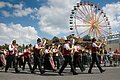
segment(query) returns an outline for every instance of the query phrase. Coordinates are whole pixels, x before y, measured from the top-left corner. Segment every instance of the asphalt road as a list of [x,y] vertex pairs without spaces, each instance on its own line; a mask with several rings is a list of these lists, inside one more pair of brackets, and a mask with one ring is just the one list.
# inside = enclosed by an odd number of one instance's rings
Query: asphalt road
[[67,68],[65,69],[63,74],[65,75],[63,76],[58,75],[58,73],[57,73],[58,71],[54,72],[50,71],[45,72],[45,74],[41,75],[40,74],[38,70],[37,69],[36,74],[31,74],[29,70],[30,69],[25,69],[25,71],[20,70],[22,71],[20,73],[16,73],[15,74],[14,69],[9,69],[7,73],[5,72],[3,71],[5,70],[0,70],[0,80],[120,80],[120,67],[103,67],[103,69],[107,70],[103,73],[100,73],[98,69],[99,68],[94,67],[92,73],[93,71],[93,74],[89,74],[87,73],[88,69],[88,67],[85,72],[80,72],[79,68],[78,70],[77,68],[77,72],[80,74],[76,75],[72,75],[71,71],[70,73],[70,68]]

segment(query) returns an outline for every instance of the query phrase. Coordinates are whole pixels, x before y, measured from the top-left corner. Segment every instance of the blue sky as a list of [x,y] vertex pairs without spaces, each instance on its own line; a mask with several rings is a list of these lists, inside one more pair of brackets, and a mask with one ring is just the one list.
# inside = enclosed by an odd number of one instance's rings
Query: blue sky
[[[36,39],[37,36],[38,37],[45,37],[51,39],[55,36],[62,37],[70,34],[68,30],[69,30],[69,28],[67,24],[68,22],[67,21],[69,17],[69,15],[70,9],[71,11],[74,4],[75,6],[76,2],[79,2],[79,0],[45,0],[0,0],[0,22],[2,26],[4,23],[4,26],[9,28],[11,30],[11,27],[12,27],[13,29],[15,25],[16,26],[22,27],[20,31],[18,28],[19,33],[15,32],[16,34],[20,34],[16,36],[18,36],[22,33],[26,26],[29,30],[24,34],[29,34],[29,32],[30,32],[32,36],[35,39],[28,38],[31,40],[23,40],[25,41],[20,40],[18,41],[22,43],[26,41],[27,42],[31,42],[31,41]],[[119,1],[120,0],[90,0],[90,1],[100,5],[99,6],[102,8],[106,7],[105,8],[106,11],[107,4],[111,4],[116,3],[120,4]],[[13,37],[7,38],[6,36],[7,34],[5,35],[1,35],[0,38],[3,38],[3,40],[0,41],[0,44],[5,41],[4,39],[13,39]],[[27,38],[22,36],[20,37],[14,37],[16,39],[25,38]],[[5,31],[4,30],[3,27],[1,30]],[[66,13],[64,13],[65,11]],[[68,14],[66,14],[67,12]],[[10,24],[11,26],[10,28]],[[2,37],[4,36],[4,38]],[[35,35],[36,37],[34,37]]]

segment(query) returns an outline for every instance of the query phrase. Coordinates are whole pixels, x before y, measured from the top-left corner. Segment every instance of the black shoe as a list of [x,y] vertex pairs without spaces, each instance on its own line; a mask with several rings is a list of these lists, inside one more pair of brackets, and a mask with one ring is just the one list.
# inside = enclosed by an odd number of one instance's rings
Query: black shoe
[[84,69],[82,70],[80,71],[83,72],[86,70]]
[[46,72],[43,70],[42,69],[41,74],[44,74]]
[[14,72],[18,73],[21,71],[17,70]]
[[7,72],[7,70],[4,71]]
[[35,74],[35,72],[33,71],[30,72],[33,74]]
[[21,69],[24,71],[24,68]]
[[57,73],[61,76],[65,76],[59,72]]
[[91,71],[88,71],[89,74],[91,74]]
[[105,70],[102,70],[101,73],[105,72]]
[[78,75],[78,73],[73,73],[73,75]]

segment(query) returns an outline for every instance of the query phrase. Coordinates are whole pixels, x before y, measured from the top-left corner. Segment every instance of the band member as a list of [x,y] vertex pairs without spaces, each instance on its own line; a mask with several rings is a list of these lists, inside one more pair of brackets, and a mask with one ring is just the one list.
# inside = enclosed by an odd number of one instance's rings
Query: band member
[[64,52],[63,53],[65,61],[64,62],[61,68],[58,73],[59,73],[60,76],[61,74],[69,62],[69,64],[73,73],[73,75],[77,75],[77,73],[76,73],[72,64],[72,60],[71,53],[72,48],[70,48],[69,44],[70,46],[70,40],[65,40],[64,48]]
[[47,45],[45,51],[44,64],[44,69],[51,70],[55,71],[55,65],[53,60],[52,53],[50,46]]
[[21,67],[22,65],[23,67],[24,57],[24,52],[23,54],[22,50],[18,50],[18,58],[17,62],[19,66],[20,69]]
[[79,69],[80,67],[81,72],[85,71],[85,69],[82,63],[82,58],[81,60],[82,55],[81,51],[82,53],[80,46],[76,41],[75,43],[74,49],[74,53],[73,60],[74,68],[76,71],[76,64],[78,64]]
[[56,65],[58,70],[60,66],[59,55],[59,49],[58,51],[57,47],[56,45],[53,49],[53,58],[55,65],[55,67]]
[[6,64],[5,53],[7,52],[5,50],[0,48],[0,59],[1,65],[0,63],[1,67],[1,70],[5,68]]
[[14,68],[15,66],[15,72],[17,73],[21,71],[18,70],[17,63],[17,57],[18,53],[17,55],[17,49],[18,45],[16,44],[16,40],[14,40],[13,39],[12,44],[9,45],[9,53],[7,57],[6,58],[6,64],[5,71],[6,73],[9,68],[12,61],[13,63]]
[[34,47],[34,64],[33,68],[32,73],[34,73],[34,71],[37,67],[38,66],[40,73],[43,74],[44,72],[41,67],[41,59],[40,50],[44,48],[45,47],[42,47],[41,39],[39,37],[37,40],[37,43]]
[[96,62],[97,67],[98,67],[101,73],[103,73],[105,70],[102,69],[98,60],[97,56],[97,52],[100,47],[101,47],[102,43],[100,43],[99,47],[96,43],[96,39],[94,37],[92,40],[92,62],[88,71],[88,73],[91,73],[94,63]]
[[27,45],[26,48],[24,51],[24,59],[23,68],[24,71],[25,67],[27,61],[28,63],[28,65],[30,69],[30,71],[32,71],[32,67],[30,61],[30,56],[31,54],[30,49]]

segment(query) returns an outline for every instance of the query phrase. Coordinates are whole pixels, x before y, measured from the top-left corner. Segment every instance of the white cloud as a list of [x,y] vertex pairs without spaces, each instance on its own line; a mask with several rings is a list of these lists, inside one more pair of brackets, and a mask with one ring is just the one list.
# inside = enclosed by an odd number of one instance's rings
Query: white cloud
[[[39,20],[40,28],[41,30],[53,35],[57,35],[61,33],[66,33],[70,31],[69,28],[69,18],[70,12],[73,8],[74,4],[75,6],[77,2],[81,0],[48,0],[47,5],[48,3],[48,5],[40,7],[38,11],[38,15],[40,16]],[[105,4],[107,5],[103,7],[104,12],[107,14],[111,24],[112,30],[119,30],[120,24],[120,2],[116,2],[118,3],[109,4]],[[80,28],[81,32],[85,29],[83,29],[81,30]],[[117,21],[116,18],[116,14],[117,16]]]
[[12,4],[8,2],[0,1],[0,8],[7,7],[11,8],[22,9],[23,8],[23,4],[22,3],[18,4]]
[[13,39],[16,39],[19,44],[21,44],[25,43],[26,44],[33,43],[33,40],[35,40],[39,37],[38,36],[37,32],[34,27],[28,26],[24,26],[24,27],[20,24],[13,24],[13,23],[6,25],[8,24],[0,23],[0,35],[1,33],[0,38],[0,44],[2,44],[6,43],[10,44]]
[[12,4],[8,2],[0,2],[0,8],[7,7],[12,9],[13,11],[12,13],[11,11],[11,15],[8,11],[2,10],[4,11],[1,10],[3,15],[6,17],[12,17],[10,16],[21,17],[26,16],[36,11],[36,8],[34,9],[27,7],[29,8],[24,8],[24,5],[22,3],[16,4]]
[[21,17],[26,16],[32,13],[34,11],[30,8],[27,8],[23,9],[18,9],[14,10],[13,15],[17,17]]
[[0,8],[7,6],[6,5],[6,3],[4,2],[0,2]]
[[12,6],[14,7],[12,8],[21,9],[23,8],[23,4],[21,3],[20,4],[16,4]]
[[73,9],[73,6],[77,4],[75,3],[81,0],[48,0],[47,4],[48,4],[47,6],[43,6],[39,8],[38,13],[39,17],[40,16],[39,20],[40,28],[41,30],[53,35],[57,35],[61,33],[66,33],[70,31],[69,28],[69,17],[71,9]]
[[12,15],[10,13],[4,10],[0,12],[6,17],[10,17]]
[[113,31],[120,31],[119,29],[120,27],[120,2],[116,2],[118,3],[106,4],[107,5],[103,7],[103,9],[108,16],[109,20],[110,20],[111,26]]

